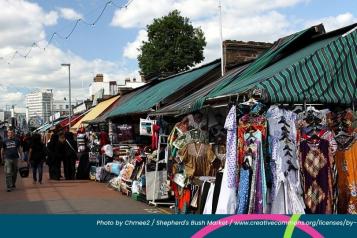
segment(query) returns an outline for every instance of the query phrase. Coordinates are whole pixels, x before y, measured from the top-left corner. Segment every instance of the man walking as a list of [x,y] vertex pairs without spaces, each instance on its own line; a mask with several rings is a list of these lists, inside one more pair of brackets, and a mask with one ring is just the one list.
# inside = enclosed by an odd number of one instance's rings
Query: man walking
[[18,165],[17,167],[19,157],[23,158],[22,149],[20,145],[20,141],[15,138],[15,134],[13,128],[9,128],[7,133],[8,137],[8,138],[3,141],[3,145],[1,151],[2,158],[3,158],[5,162],[4,169],[5,167],[6,185],[7,192],[9,192],[13,189],[16,188],[16,181],[17,177]]

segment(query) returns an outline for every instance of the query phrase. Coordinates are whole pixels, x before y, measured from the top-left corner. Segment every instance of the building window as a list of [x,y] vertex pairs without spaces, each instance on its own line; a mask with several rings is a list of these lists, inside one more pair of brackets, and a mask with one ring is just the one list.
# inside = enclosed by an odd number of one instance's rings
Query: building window
[[66,105],[66,109],[70,108],[68,107],[70,106]]

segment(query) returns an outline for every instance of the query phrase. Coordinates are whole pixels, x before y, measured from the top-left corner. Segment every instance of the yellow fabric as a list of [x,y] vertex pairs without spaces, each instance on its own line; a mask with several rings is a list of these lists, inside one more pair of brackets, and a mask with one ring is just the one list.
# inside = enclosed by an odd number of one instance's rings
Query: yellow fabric
[[99,116],[112,104],[117,100],[118,100],[120,96],[116,96],[109,99],[102,102],[101,102],[93,108],[80,120],[73,126],[71,127],[71,131],[78,131],[76,130],[82,126],[80,125],[87,126],[83,123],[85,122],[93,120]]

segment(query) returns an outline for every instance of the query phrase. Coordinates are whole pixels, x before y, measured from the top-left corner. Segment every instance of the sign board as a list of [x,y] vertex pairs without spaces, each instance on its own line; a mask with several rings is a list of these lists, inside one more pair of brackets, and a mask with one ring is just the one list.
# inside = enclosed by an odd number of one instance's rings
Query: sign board
[[77,106],[78,107],[73,108],[73,114],[81,113],[82,112],[86,111],[86,107],[85,103],[83,103]]
[[39,117],[31,117],[29,120],[29,127],[36,128],[40,127],[43,124],[43,120]]

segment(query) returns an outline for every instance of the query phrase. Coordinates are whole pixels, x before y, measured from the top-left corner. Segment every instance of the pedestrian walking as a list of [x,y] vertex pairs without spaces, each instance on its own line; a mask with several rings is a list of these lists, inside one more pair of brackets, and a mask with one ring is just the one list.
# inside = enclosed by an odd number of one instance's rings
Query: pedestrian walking
[[[36,133],[32,137],[32,141],[30,145],[29,154],[29,162],[30,162],[33,173],[33,183],[36,184],[37,182],[42,185],[43,169],[43,163],[45,162],[46,158],[46,148],[44,144],[41,139],[41,135]],[[38,180],[37,177],[37,172],[38,174]]]
[[3,145],[1,150],[2,158],[4,158],[5,164],[4,166],[5,170],[6,189],[9,193],[12,189],[16,188],[16,184],[18,167],[18,159],[23,157],[22,149],[19,140],[15,138],[15,133],[13,128],[9,128],[7,132],[8,139],[7,137],[7,139],[3,141]]
[[28,132],[25,136],[24,135],[21,141],[21,145],[23,150],[24,157],[24,161],[28,161],[28,157],[31,140],[31,136]]

